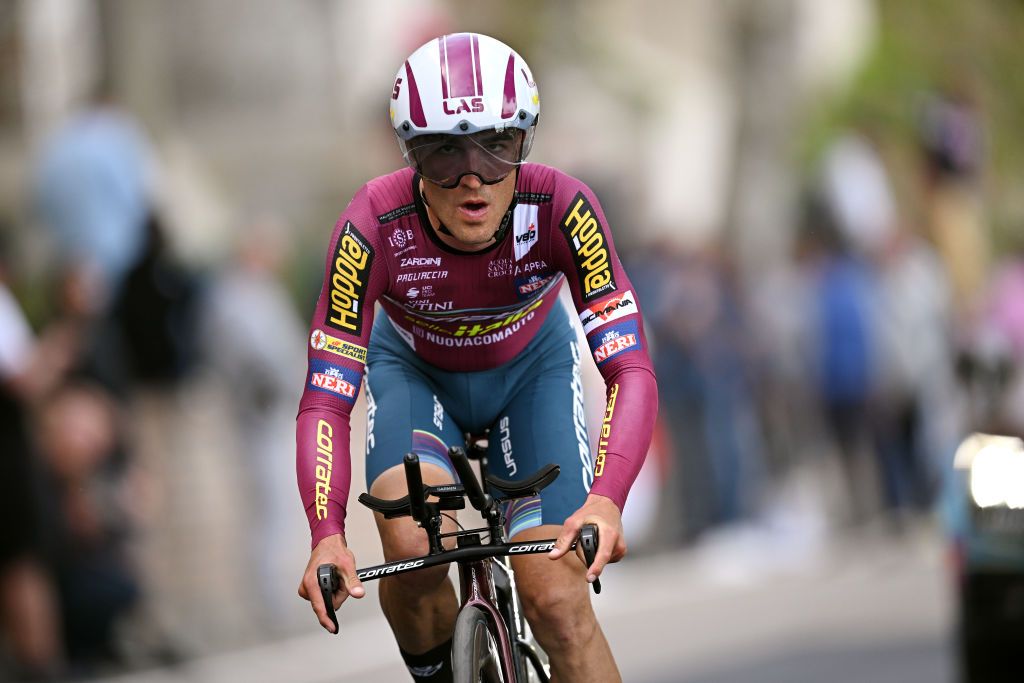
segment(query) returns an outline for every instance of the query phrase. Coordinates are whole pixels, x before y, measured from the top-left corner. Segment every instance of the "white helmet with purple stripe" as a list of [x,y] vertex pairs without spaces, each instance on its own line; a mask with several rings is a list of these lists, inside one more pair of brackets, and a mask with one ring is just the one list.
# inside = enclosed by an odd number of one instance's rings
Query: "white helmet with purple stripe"
[[410,164],[422,172],[422,163],[413,152],[422,145],[416,139],[425,136],[471,136],[488,130],[510,134],[519,131],[514,164],[521,163],[529,152],[540,110],[539,93],[528,66],[521,56],[504,43],[485,35],[474,33],[459,33],[442,36],[423,45],[409,56],[397,73],[390,101],[390,116],[403,155]]

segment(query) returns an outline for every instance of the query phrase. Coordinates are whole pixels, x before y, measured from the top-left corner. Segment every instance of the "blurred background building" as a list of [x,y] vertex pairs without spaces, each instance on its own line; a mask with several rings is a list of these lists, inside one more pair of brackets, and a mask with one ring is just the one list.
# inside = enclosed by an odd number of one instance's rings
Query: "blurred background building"
[[[661,0],[474,3],[463,0],[1,0],[0,10],[0,471],[4,533],[0,550],[0,680],[93,675],[171,666],[258,644],[305,642],[317,625],[294,592],[308,556],[308,535],[294,483],[292,422],[303,379],[306,326],[320,283],[324,248],[335,219],[361,183],[402,163],[383,111],[396,67],[418,45],[445,32],[473,30],[499,37],[529,59],[542,93],[544,115],[531,158],[583,178],[599,195],[644,309],[662,397],[658,434],[626,513],[633,557],[700,552],[727,578],[814,562],[836,545],[894,538],[891,548],[942,547],[933,511],[957,444],[973,428],[1024,433],[1024,279],[1021,255],[1024,81],[1020,69],[1024,6],[1008,1],[906,0]],[[369,513],[353,510],[352,535],[362,565],[377,559]],[[590,369],[591,429],[599,424],[603,391]],[[362,421],[359,402],[353,421],[353,454],[359,483]],[[927,632],[944,652],[948,612]],[[355,620],[376,614],[373,599],[346,608]]]

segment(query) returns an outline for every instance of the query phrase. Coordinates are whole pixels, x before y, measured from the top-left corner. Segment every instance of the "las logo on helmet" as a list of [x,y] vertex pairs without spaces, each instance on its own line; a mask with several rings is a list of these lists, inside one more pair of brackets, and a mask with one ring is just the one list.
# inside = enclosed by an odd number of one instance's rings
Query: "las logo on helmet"
[[[475,97],[467,99],[463,98],[443,100],[442,106],[444,113],[449,115],[453,115],[465,113],[480,113],[484,111],[484,105],[482,97]],[[452,111],[450,102],[458,102],[456,108]]]

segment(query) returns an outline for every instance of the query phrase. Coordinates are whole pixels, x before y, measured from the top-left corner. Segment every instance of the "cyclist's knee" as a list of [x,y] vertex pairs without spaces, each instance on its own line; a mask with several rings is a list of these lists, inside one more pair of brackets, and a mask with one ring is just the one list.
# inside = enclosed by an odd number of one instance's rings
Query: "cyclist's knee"
[[[375,517],[386,561],[395,561],[425,556],[429,551],[427,535],[409,516],[386,520],[379,512]],[[448,569],[447,565],[398,574],[384,579],[390,592],[398,592],[412,600],[421,595],[426,595],[441,585],[447,577]],[[408,494],[403,465],[398,465],[387,470],[374,480],[370,488],[371,495],[379,498],[393,500]],[[431,485],[451,483],[452,476],[443,469],[431,464],[421,463],[421,472],[424,483]],[[451,531],[455,528],[452,522],[445,520],[442,525],[442,531]]]
[[448,567],[444,565],[400,574],[382,579],[382,586],[387,586],[388,592],[401,594],[403,601],[414,601],[420,598],[425,598],[434,592],[448,579]]
[[[383,521],[379,526],[380,533],[385,559],[390,562],[425,556],[430,551],[426,535],[409,517],[400,519]],[[429,591],[441,583],[448,574],[448,565],[443,565],[403,573],[388,577],[384,580],[395,585],[399,589],[405,591]]]
[[[549,563],[547,579],[541,577],[544,567],[538,568],[536,575],[529,571],[521,580],[517,571],[517,584],[524,612],[538,638],[546,649],[558,649],[589,640],[596,626],[596,619],[592,610],[587,592],[588,585],[580,574],[574,571],[563,569],[549,572],[561,563]],[[545,557],[542,562],[548,563]]]

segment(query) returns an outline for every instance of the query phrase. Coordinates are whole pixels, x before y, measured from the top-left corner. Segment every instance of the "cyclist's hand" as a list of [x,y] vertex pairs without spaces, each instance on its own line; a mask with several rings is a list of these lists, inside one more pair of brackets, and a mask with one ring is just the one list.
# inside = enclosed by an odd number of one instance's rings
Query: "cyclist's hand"
[[322,564],[333,564],[337,566],[342,584],[338,591],[333,594],[333,607],[337,610],[348,597],[361,598],[365,595],[365,591],[356,574],[356,565],[354,555],[348,548],[342,535],[338,534],[323,538],[313,550],[298,590],[299,596],[311,602],[314,611],[321,625],[332,634],[335,630],[326,612],[317,576],[317,569]]
[[[620,510],[611,499],[597,494],[592,494],[587,497],[585,504],[565,521],[554,548],[549,554],[550,559],[556,560],[565,555],[577,537],[582,526],[588,523],[594,524],[598,527],[599,545],[594,563],[589,569],[586,580],[591,583],[599,577],[605,565],[622,559],[626,553],[626,548]],[[582,558],[581,551],[578,547],[577,552]]]

